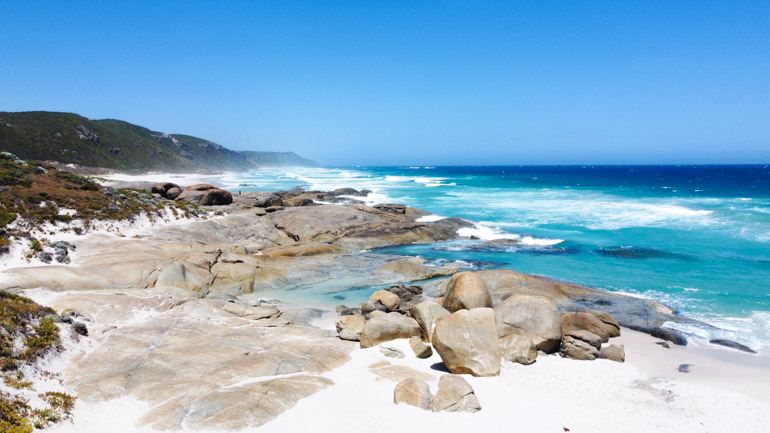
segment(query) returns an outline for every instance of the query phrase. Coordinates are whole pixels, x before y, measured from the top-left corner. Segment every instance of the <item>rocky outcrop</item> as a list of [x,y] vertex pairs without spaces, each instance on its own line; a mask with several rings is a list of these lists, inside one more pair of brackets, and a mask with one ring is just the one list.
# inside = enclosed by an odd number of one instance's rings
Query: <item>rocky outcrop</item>
[[177,197],[178,200],[186,201],[206,206],[223,205],[230,205],[233,201],[233,195],[228,191],[220,189],[208,184],[197,184],[189,187],[180,193]]
[[562,335],[569,335],[579,330],[587,331],[600,337],[602,342],[608,342],[613,327],[604,323],[593,314],[587,313],[568,312],[561,315],[561,327]]
[[429,266],[424,265],[426,259],[414,258],[410,258],[391,261],[379,267],[375,270],[375,274],[399,281],[417,281],[446,276],[454,274],[457,270],[453,268]]
[[87,322],[93,344],[88,354],[63,372],[64,385],[76,392],[80,403],[96,405],[112,399],[131,398],[143,403],[137,407],[143,412],[136,423],[126,426],[131,429],[179,430],[183,428],[219,431],[255,428],[271,420],[304,398],[332,385],[332,381],[321,375],[347,363],[352,345],[337,339],[330,332],[297,323],[280,325],[262,320],[245,320],[226,310],[230,303],[208,299],[180,298],[153,295],[144,290],[122,290],[118,292],[103,291],[96,293],[65,292],[55,298],[52,306],[59,310],[73,309]]
[[359,341],[365,324],[365,320],[363,315],[357,314],[347,315],[340,317],[336,320],[336,329],[340,338],[340,339],[352,341]]
[[431,346],[423,342],[419,336],[410,337],[409,342],[410,346],[414,353],[416,357],[422,359],[429,358],[433,353]]
[[562,334],[560,318],[557,304],[552,299],[537,295],[513,295],[504,301],[494,309],[497,323],[498,334],[502,337],[516,330],[522,331],[530,334],[537,350],[542,350],[547,353],[552,353],[558,350]]
[[431,409],[432,395],[428,384],[421,380],[409,378],[402,381],[397,384],[394,390],[394,403],[398,404],[402,403],[428,410]]
[[438,390],[432,401],[431,407],[434,412],[446,411],[447,412],[476,412],[481,410],[481,406],[475,394],[473,389],[464,378],[451,374],[445,374],[439,380]]
[[476,376],[494,376],[499,374],[501,361],[498,337],[493,310],[489,308],[476,308],[471,310],[460,310],[451,314],[437,323],[431,340],[434,348],[442,359],[447,369],[454,374],[467,373]]
[[424,301],[414,306],[409,309],[409,314],[416,320],[420,327],[422,340],[429,343],[431,340],[436,322],[448,316],[450,313],[436,302]]
[[416,321],[413,319],[394,312],[386,313],[379,311],[371,312],[365,323],[360,336],[360,344],[362,348],[372,347],[384,342],[396,339],[408,338],[420,335],[420,328]]
[[485,283],[475,272],[461,272],[452,276],[447,285],[447,289],[444,298],[443,307],[452,313],[462,309],[484,308],[493,306],[492,299]]
[[532,364],[537,359],[537,349],[533,339],[532,335],[522,331],[514,331],[500,338],[499,342],[502,359],[508,361],[526,365]]

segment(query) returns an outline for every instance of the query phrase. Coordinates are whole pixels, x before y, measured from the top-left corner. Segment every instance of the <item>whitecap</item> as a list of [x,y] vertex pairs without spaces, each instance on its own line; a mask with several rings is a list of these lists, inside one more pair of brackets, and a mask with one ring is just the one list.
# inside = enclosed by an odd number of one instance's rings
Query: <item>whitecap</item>
[[426,215],[421,217],[414,221],[418,222],[422,222],[429,223],[439,221],[445,219],[446,217],[430,214],[432,215]]

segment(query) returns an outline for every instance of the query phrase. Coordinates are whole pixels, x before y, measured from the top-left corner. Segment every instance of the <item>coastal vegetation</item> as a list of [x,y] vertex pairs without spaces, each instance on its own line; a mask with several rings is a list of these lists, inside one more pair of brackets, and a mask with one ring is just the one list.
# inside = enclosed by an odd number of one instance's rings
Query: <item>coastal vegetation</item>
[[[0,254],[8,252],[9,247],[14,239],[28,241],[28,258],[35,257],[42,253],[47,245],[46,240],[33,238],[33,233],[44,233],[57,223],[68,224],[77,219],[80,224],[72,224],[61,228],[78,232],[86,232],[95,221],[121,221],[130,220],[142,214],[152,217],[167,204],[165,199],[153,197],[150,192],[131,189],[103,187],[90,178],[77,175],[42,162],[25,161],[8,152],[1,152],[0,157]],[[198,212],[199,208],[196,204],[174,202],[174,215],[186,215]]]
[[[38,360],[62,350],[60,330],[54,318],[58,318],[53,309],[42,306],[25,297],[0,290],[0,374],[4,387],[0,391],[0,431],[12,433],[29,433],[35,428],[43,428],[59,421],[69,419],[74,406],[75,397],[59,391],[48,391],[44,393],[38,393],[35,388],[35,382],[27,376],[38,370],[34,367]],[[34,396],[37,404],[30,403],[29,396]]]
[[237,152],[207,140],[187,135],[157,132],[141,126],[115,119],[93,120],[71,113],[37,111],[33,112],[0,112],[0,150],[8,151],[25,159],[60,162],[64,164],[76,164],[81,166],[132,172],[155,170],[174,172],[206,172],[232,170],[245,171],[254,169],[260,166],[284,166],[288,165],[315,166],[315,162],[302,158],[291,152]]

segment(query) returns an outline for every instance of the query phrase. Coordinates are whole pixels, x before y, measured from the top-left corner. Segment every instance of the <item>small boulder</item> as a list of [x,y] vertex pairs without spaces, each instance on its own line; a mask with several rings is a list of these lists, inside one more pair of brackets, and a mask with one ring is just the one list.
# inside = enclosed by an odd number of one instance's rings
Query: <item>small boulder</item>
[[427,410],[431,408],[432,395],[428,384],[421,380],[410,378],[402,381],[397,384],[394,390],[394,403],[397,404],[403,403]]
[[608,313],[591,309],[585,309],[581,312],[591,314],[597,317],[601,321],[605,324],[608,325],[607,329],[611,338],[620,336],[620,326],[616,319]]
[[339,317],[336,321],[336,329],[339,335],[340,339],[351,341],[359,341],[365,324],[365,320],[363,315],[357,314],[347,315]]
[[431,357],[433,353],[431,346],[427,344],[422,341],[421,337],[417,336],[414,336],[409,339],[409,343],[417,358],[423,359]]
[[178,187],[172,187],[167,190],[164,197],[170,200],[174,200],[182,193],[182,189]]
[[494,311],[490,308],[478,308],[470,310],[460,310],[451,314],[436,324],[431,342],[449,371],[458,374],[467,373],[477,376],[495,376],[499,374],[501,361],[497,330],[495,322]]
[[608,359],[614,361],[623,363],[625,361],[625,357],[624,346],[622,345],[611,344],[611,345],[601,348],[597,357],[603,359]]
[[424,301],[410,308],[409,313],[417,322],[421,329],[421,336],[423,341],[430,342],[436,322],[448,316],[450,313],[440,305],[434,302]]
[[585,330],[577,329],[573,329],[568,331],[566,335],[583,341],[600,350],[602,342],[601,337],[591,332]]
[[607,342],[609,339],[611,325],[608,325],[603,322],[594,315],[589,313],[571,312],[561,314],[561,327],[562,335],[568,335],[577,330],[585,330],[599,336],[603,342]]
[[519,363],[525,365],[533,364],[537,357],[537,350],[531,335],[520,331],[510,333],[499,340],[502,360]]
[[233,202],[233,198],[232,194],[228,191],[221,189],[213,188],[206,191],[200,202],[201,205],[208,206],[228,205]]
[[562,340],[560,354],[563,357],[581,360],[593,360],[597,358],[599,354],[599,350],[595,347],[586,342],[568,335],[565,335]]
[[360,343],[362,348],[372,347],[381,343],[395,339],[408,338],[416,335],[420,335],[420,328],[415,320],[395,312],[387,313],[376,311],[372,311],[365,323],[360,336]]
[[254,206],[260,208],[266,208],[274,206],[284,206],[282,199],[275,194],[271,193],[263,193],[259,194],[255,197]]
[[532,336],[537,350],[541,350],[547,353],[552,353],[558,351],[562,333],[560,318],[557,304],[551,299],[543,296],[531,295],[513,295],[507,299],[495,309],[497,328],[499,336],[504,336],[516,330],[524,331]]
[[369,297],[368,302],[374,303],[375,307],[378,303],[385,307],[387,311],[395,311],[398,307],[400,303],[400,298],[396,295],[386,290],[378,290]]
[[461,272],[452,276],[447,285],[447,288],[443,303],[443,307],[452,313],[462,309],[493,307],[492,298],[484,281],[481,277],[472,272]]
[[452,412],[476,412],[482,409],[472,387],[465,379],[460,376],[451,374],[445,374],[440,378],[437,392],[431,404],[432,411],[437,412],[441,411]]

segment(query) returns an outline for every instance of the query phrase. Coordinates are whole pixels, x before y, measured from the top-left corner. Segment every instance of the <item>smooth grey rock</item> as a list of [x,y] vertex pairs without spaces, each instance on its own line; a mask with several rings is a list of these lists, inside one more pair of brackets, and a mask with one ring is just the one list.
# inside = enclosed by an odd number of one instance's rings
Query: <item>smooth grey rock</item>
[[625,361],[625,354],[623,345],[611,344],[611,345],[603,347],[599,350],[598,358],[607,359],[621,363]]
[[400,350],[392,347],[382,346],[380,348],[380,352],[384,354],[385,356],[395,358],[402,359],[405,357],[404,353]]

